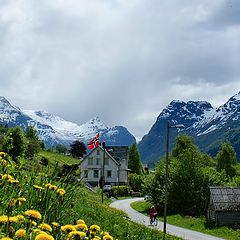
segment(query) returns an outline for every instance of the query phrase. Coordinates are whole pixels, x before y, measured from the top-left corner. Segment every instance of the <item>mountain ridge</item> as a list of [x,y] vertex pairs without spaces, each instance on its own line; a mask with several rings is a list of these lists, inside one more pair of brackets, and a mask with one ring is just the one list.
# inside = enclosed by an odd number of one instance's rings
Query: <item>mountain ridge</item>
[[91,119],[87,122],[81,125],[63,119],[63,118],[54,115],[44,110],[22,110],[18,107],[14,106],[4,97],[0,95],[0,124],[8,124],[9,127],[14,127],[18,125],[24,130],[29,126],[33,126],[37,131],[37,133],[41,140],[43,140],[47,147],[52,147],[58,144],[63,144],[69,146],[73,141],[78,140],[82,141],[86,143],[96,135],[96,133],[100,133],[100,140],[105,141],[107,145],[111,146],[113,145],[128,146],[137,141],[135,138],[124,126],[116,126],[111,128],[107,127],[105,123],[100,120],[98,116]]
[[[155,162],[165,155],[166,135],[166,130],[167,122],[170,121],[172,125],[178,124],[182,124],[186,127],[183,130],[171,129],[171,134],[170,145],[172,146],[174,137],[175,138],[178,133],[185,133],[193,137],[200,149],[214,155],[219,148],[220,143],[226,140],[231,140],[239,157],[240,157],[240,153],[237,146],[234,145],[232,134],[239,134],[238,130],[240,127],[240,92],[232,96],[226,103],[214,109],[209,102],[203,101],[189,101],[187,102],[176,100],[171,101],[169,105],[164,108],[157,118],[157,119],[148,133],[142,139],[138,144],[140,154],[144,163],[147,163],[153,166]],[[224,134],[230,130],[234,130],[231,135],[231,137],[226,134]],[[214,146],[214,151],[208,147],[210,145]],[[208,141],[211,139],[212,142]]]

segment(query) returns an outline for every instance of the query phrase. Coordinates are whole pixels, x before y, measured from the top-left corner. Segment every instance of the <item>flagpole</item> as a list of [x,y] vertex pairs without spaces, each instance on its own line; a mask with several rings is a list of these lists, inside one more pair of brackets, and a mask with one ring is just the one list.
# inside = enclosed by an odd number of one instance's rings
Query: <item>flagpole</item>
[[103,191],[105,180],[105,174],[104,173],[105,169],[105,165],[104,167],[105,163],[105,142],[102,142],[103,152],[103,157],[102,172],[102,204],[104,202],[103,197]]

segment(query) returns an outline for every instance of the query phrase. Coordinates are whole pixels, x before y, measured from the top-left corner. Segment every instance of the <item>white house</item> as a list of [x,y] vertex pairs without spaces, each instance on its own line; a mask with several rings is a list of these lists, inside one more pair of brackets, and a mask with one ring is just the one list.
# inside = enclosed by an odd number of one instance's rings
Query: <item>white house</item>
[[129,160],[128,147],[126,146],[119,146],[105,147],[105,158],[104,155],[104,149],[100,146],[91,151],[89,154],[84,157],[80,165],[80,178],[93,186],[99,185],[101,176],[104,176],[105,184],[113,185],[128,185],[128,158]]

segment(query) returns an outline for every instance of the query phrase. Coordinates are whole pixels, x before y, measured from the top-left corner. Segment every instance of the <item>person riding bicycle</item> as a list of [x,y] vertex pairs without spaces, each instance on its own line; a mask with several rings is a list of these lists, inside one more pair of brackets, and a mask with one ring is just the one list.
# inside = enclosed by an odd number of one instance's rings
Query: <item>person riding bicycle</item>
[[150,224],[151,224],[156,220],[157,212],[154,206],[151,206],[150,211]]

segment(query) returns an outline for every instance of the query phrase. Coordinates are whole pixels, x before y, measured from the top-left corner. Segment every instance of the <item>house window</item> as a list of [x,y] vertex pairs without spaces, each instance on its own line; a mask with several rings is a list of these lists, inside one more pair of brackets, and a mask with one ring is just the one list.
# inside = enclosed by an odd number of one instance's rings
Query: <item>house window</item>
[[93,174],[94,176],[92,177],[97,178],[99,177],[99,171],[98,170],[94,170]]
[[84,178],[88,178],[88,170],[84,170]]
[[94,158],[90,157],[88,159],[88,165],[93,165],[93,159]]
[[109,158],[105,158],[105,165],[109,165]]
[[100,155],[100,152],[98,148],[97,151],[97,155]]
[[113,171],[109,170],[107,172],[107,178],[111,178],[112,176],[112,172]]
[[100,159],[98,158],[96,158],[96,165],[99,165],[100,161]]

